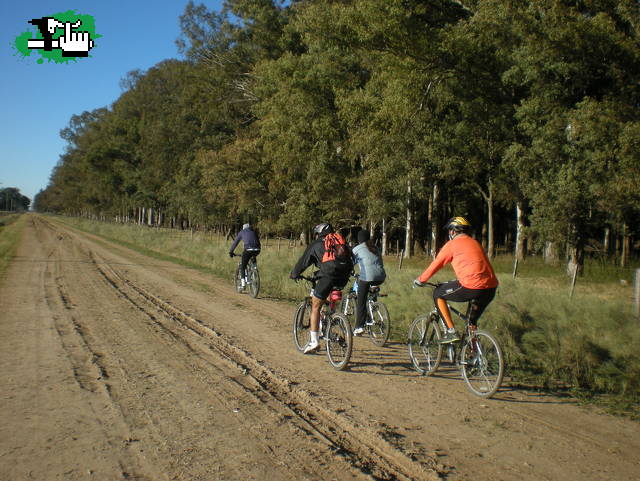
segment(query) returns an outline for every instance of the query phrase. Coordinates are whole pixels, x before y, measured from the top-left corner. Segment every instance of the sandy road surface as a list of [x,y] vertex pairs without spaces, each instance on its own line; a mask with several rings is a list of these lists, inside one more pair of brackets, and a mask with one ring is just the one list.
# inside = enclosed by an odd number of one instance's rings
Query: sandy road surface
[[17,255],[0,287],[0,481],[29,480],[355,480],[362,479],[533,480],[640,480],[640,431],[637,423],[597,413],[564,400],[505,388],[492,400],[478,400],[467,392],[456,371],[444,369],[441,376],[425,379],[410,369],[404,344],[377,348],[358,337],[349,371],[333,372],[323,355],[301,356],[292,346],[290,327],[293,306],[236,294],[228,281],[216,279],[174,264],[157,261],[32,215]]

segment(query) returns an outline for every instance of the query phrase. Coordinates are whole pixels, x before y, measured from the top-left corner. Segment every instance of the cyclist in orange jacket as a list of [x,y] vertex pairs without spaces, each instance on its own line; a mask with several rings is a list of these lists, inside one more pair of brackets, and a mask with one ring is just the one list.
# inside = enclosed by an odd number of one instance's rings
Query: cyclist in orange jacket
[[443,247],[434,260],[428,267],[414,282],[414,287],[421,287],[439,270],[450,262],[458,279],[438,285],[433,294],[434,302],[439,313],[446,323],[448,329],[440,343],[450,343],[460,339],[455,329],[448,306],[446,301],[461,302],[472,301],[469,317],[469,323],[472,328],[477,327],[477,320],[485,309],[493,299],[498,285],[498,281],[491,264],[480,244],[467,234],[472,225],[463,217],[454,217],[448,221],[445,227],[449,234],[449,240]]

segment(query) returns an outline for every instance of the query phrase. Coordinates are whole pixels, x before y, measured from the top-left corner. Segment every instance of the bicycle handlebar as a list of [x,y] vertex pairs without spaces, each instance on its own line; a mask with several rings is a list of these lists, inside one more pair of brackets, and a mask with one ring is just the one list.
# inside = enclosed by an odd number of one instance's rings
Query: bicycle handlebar
[[414,282],[413,288],[428,286],[434,288],[440,287],[439,286],[443,283],[439,283],[425,282],[421,284],[423,285],[419,285]]

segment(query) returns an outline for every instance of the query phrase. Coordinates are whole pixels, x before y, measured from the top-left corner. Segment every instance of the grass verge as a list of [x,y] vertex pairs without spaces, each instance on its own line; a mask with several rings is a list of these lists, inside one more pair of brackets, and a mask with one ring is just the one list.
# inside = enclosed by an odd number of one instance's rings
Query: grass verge
[[16,214],[8,214],[0,217],[0,280],[4,277],[6,270],[14,256],[22,234],[26,221],[26,215]]

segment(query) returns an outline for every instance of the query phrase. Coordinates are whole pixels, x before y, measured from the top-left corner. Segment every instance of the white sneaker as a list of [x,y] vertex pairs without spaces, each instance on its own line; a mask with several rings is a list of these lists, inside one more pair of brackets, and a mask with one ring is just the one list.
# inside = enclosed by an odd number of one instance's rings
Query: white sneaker
[[317,341],[309,341],[307,345],[305,347],[303,351],[304,354],[306,354],[314,352],[318,350],[319,348],[319,342]]
[[354,329],[353,334],[354,336],[358,336],[364,333],[365,329],[362,327],[358,327]]

